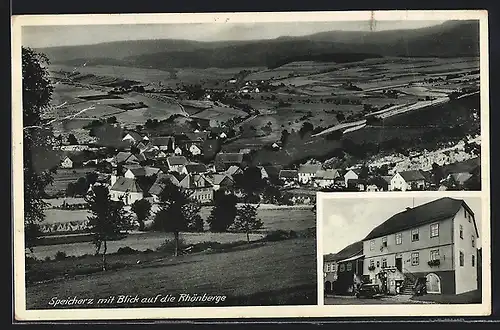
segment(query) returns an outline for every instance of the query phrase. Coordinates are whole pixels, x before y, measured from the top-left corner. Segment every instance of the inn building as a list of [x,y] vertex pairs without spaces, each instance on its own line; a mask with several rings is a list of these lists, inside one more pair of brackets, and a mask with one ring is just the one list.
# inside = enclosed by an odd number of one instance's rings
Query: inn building
[[372,230],[363,241],[363,253],[364,257],[363,270],[364,280],[376,284],[380,273],[389,270],[396,275],[394,279],[401,279],[401,293],[407,287],[413,286],[417,278],[425,279],[428,293],[459,294],[478,289],[478,248],[477,244],[479,236],[474,214],[465,201],[446,197],[412,208],[408,208],[404,211],[394,215]]

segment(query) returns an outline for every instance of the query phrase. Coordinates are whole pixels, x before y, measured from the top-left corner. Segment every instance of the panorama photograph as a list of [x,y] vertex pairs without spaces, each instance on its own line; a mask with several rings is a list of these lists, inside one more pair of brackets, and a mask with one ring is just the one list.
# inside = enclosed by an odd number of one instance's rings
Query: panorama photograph
[[324,300],[325,305],[334,305],[419,304],[481,304],[482,298],[481,197],[441,197],[353,198],[338,198],[323,197],[322,216]]
[[357,21],[249,23],[220,23],[22,26],[22,65],[25,279],[27,309],[144,307],[316,305],[318,301],[316,238],[316,192],[340,193],[346,191],[481,190],[481,171],[479,41],[479,21],[405,21]]

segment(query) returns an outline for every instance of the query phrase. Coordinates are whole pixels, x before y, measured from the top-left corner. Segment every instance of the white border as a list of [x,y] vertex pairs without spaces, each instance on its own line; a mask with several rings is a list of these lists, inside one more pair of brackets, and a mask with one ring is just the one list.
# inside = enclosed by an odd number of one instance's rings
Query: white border
[[[311,317],[398,316],[470,316],[488,315],[491,310],[490,274],[489,201],[489,112],[488,44],[488,18],[486,10],[441,10],[407,11],[398,10],[392,11],[305,12],[253,13],[206,13],[134,14],[60,15],[12,16],[12,139],[13,197],[14,261],[15,316],[15,320],[96,320],[111,319],[115,320],[138,319],[248,318]],[[317,224],[318,262],[318,306],[234,307],[220,308],[204,307],[104,309],[40,310],[26,310],[25,299],[24,272],[23,196],[22,121],[21,32],[22,26],[67,25],[163,24],[196,23],[207,23],[300,22],[340,21],[453,20],[480,20],[480,66],[481,88],[482,192],[444,192],[440,192],[435,196],[464,196],[470,194],[483,197],[482,245],[483,249],[483,303],[474,305],[415,305],[367,306],[360,308],[353,306],[323,306],[322,289],[323,281],[321,237],[321,227]],[[349,192],[335,195],[341,198],[352,198]],[[369,198],[372,193],[362,193],[359,198]],[[425,196],[430,197],[433,192],[424,192]],[[383,197],[385,193],[375,193],[377,197]],[[396,197],[396,193],[392,191],[390,197]]]

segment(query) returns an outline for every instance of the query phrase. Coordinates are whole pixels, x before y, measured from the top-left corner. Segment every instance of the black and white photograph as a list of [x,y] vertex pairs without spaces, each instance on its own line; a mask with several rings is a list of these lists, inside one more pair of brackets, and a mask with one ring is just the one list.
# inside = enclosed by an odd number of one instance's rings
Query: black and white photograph
[[[321,216],[317,199],[320,194],[351,195],[434,193],[481,193],[489,187],[487,171],[487,64],[487,11],[445,11],[369,12],[345,12],[119,15],[58,15],[13,17],[13,84],[12,135],[15,247],[16,308],[24,317],[85,318],[83,311],[92,310],[92,318],[132,318],[125,310],[141,310],[141,317],[216,317],[210,308],[234,306],[236,316],[321,316],[323,304],[389,302],[447,303],[448,295],[462,295],[477,300],[478,282],[461,282],[467,272],[452,263],[428,276],[426,255],[421,256],[420,272],[398,271],[397,291],[392,280],[381,283],[363,268],[376,258],[359,249],[363,231]],[[362,229],[369,228],[402,210],[386,207]],[[337,268],[350,261],[351,279],[346,282]],[[354,209],[377,204],[377,199],[367,199]],[[478,219],[477,202],[466,207]],[[406,300],[410,288],[419,287],[421,291]],[[429,301],[432,290],[439,290],[441,298]],[[181,308],[202,308],[196,316]],[[471,251],[467,250],[466,267],[471,268]],[[440,257],[456,248],[452,241]],[[477,251],[474,263],[477,270],[481,256]],[[335,226],[346,226],[328,238]],[[360,297],[376,289],[376,297]],[[328,211],[349,212],[349,206]],[[171,311],[159,314],[158,307]],[[321,246],[320,240],[334,245]]]
[[354,304],[358,305],[381,304],[480,304],[482,300],[482,249],[481,242],[482,202],[480,197],[409,197],[401,196],[396,198],[324,198],[322,201],[324,305]]

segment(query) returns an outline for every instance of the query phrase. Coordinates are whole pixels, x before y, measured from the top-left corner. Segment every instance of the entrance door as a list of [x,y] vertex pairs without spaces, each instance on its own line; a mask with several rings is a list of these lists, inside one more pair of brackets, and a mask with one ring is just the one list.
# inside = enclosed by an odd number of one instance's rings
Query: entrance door
[[427,292],[430,293],[441,293],[440,280],[439,276],[433,273],[431,273],[426,276],[426,284]]
[[401,272],[402,272],[402,258],[400,257],[396,257],[395,260],[395,265],[397,269]]

